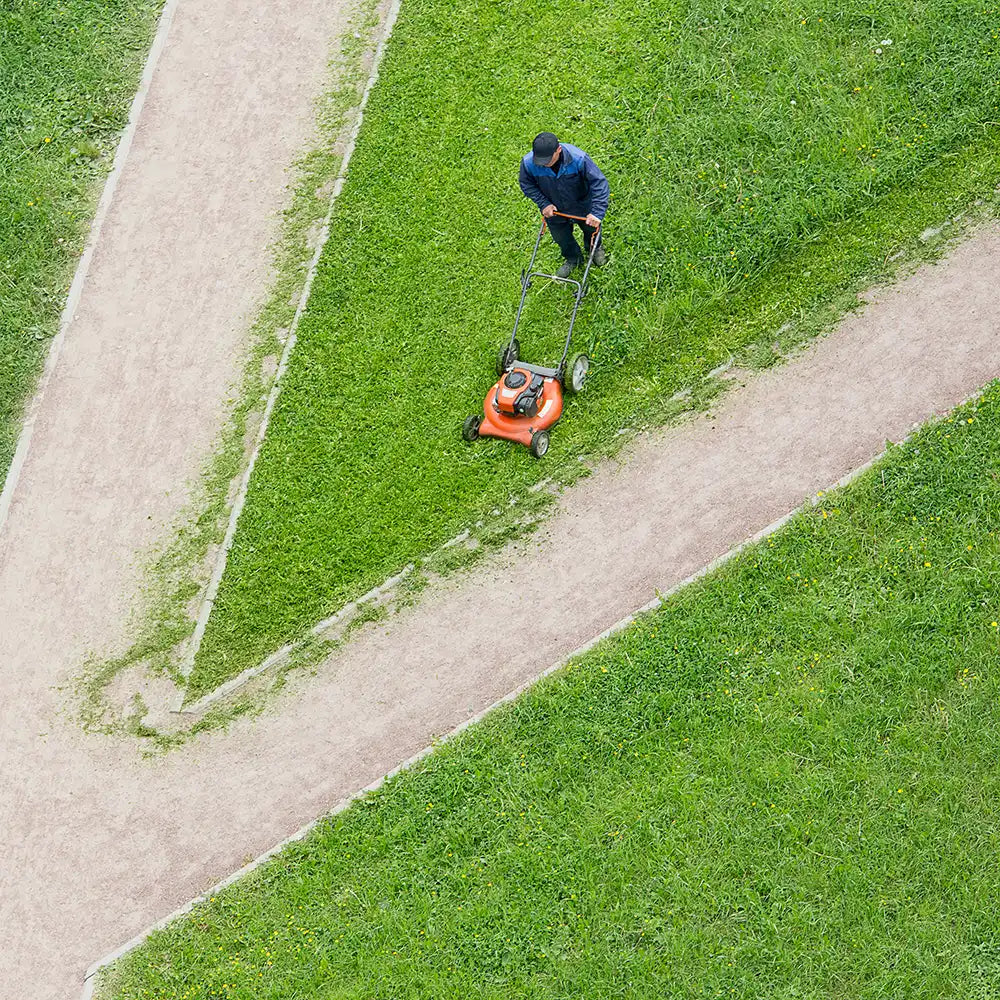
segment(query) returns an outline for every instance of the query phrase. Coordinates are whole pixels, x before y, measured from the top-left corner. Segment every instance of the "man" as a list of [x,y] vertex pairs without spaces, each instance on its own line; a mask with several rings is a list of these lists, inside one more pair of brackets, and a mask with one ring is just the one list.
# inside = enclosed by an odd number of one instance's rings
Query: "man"
[[[522,158],[518,183],[524,195],[535,202],[548,222],[549,228],[565,259],[557,272],[558,277],[567,277],[583,262],[584,253],[589,254],[594,236],[607,211],[609,199],[609,187],[607,179],[589,156],[576,146],[561,144],[553,133],[543,132],[535,137],[531,152]],[[584,235],[585,250],[581,251],[574,234],[574,221],[554,215],[558,212],[585,217],[587,222],[580,225]],[[600,244],[594,254],[594,265],[603,267],[607,255]]]

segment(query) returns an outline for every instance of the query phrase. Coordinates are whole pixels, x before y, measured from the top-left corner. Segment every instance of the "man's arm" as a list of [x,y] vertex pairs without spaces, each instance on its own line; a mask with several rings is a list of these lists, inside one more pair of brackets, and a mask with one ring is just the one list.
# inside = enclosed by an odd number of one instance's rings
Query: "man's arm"
[[526,168],[523,159],[520,165],[519,180],[519,185],[524,195],[534,201],[541,211],[552,205],[552,203],[544,194]]
[[591,201],[590,213],[599,219],[603,220],[608,208],[610,192],[608,181],[603,173],[596,165],[589,155],[584,156],[585,174],[588,184]]

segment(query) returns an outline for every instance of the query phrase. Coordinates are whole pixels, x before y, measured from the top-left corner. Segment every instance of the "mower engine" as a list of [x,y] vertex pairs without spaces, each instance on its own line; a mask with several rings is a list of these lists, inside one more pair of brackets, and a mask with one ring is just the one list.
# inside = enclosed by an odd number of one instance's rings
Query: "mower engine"
[[500,412],[519,416],[534,417],[538,414],[543,395],[544,379],[542,375],[515,367],[506,373],[498,383],[494,406]]

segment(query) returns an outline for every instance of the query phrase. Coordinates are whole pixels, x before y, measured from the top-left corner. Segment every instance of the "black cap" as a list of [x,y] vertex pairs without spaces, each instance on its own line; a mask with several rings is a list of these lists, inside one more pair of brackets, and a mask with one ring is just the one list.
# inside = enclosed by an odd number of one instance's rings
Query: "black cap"
[[547,165],[554,155],[559,145],[559,140],[552,132],[542,132],[535,137],[532,146],[533,159],[535,164],[541,166]]

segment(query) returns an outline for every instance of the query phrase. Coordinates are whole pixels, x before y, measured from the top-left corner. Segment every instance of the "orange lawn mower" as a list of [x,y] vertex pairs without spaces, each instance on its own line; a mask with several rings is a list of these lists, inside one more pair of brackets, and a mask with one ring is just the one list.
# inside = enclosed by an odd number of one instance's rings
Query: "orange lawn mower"
[[[548,222],[543,218],[528,267],[522,274],[521,298],[509,342],[500,350],[496,368],[499,378],[484,399],[483,414],[468,417],[463,424],[463,438],[470,443],[482,436],[504,439],[526,445],[535,458],[544,457],[549,447],[549,431],[560,419],[563,408],[563,393],[577,394],[584,389],[590,358],[584,353],[569,355],[574,323],[581,302],[586,293],[586,283],[601,236],[600,226],[594,235],[583,273],[579,281],[532,269]],[[561,361],[554,369],[519,360],[520,347],[517,333],[527,294],[535,278],[542,278],[571,286],[574,290],[574,303]],[[584,217],[555,212],[557,216],[584,222]]]

